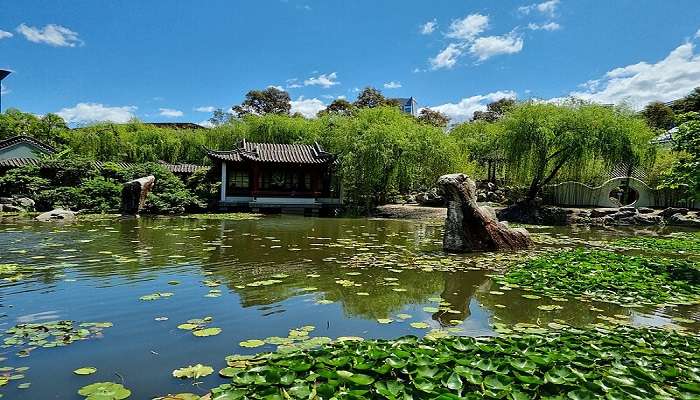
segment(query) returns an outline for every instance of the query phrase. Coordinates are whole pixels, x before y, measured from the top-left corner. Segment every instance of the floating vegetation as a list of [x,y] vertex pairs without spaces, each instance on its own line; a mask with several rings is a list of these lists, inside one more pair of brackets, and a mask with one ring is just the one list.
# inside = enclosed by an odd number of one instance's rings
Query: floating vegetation
[[157,300],[162,298],[166,298],[170,297],[174,295],[174,293],[168,292],[158,292],[152,294],[146,295],[139,297],[140,300],[145,301],[150,301]]
[[123,385],[111,382],[98,382],[82,387],[78,392],[78,394],[85,397],[85,400],[120,400],[128,398],[131,394],[131,391],[123,386]]
[[697,264],[688,260],[629,256],[606,251],[574,250],[524,261],[516,265],[504,275],[493,278],[507,286],[512,285],[551,297],[570,295],[629,306],[644,304],[694,304],[700,302],[700,269]]
[[83,368],[79,368],[73,371],[74,374],[79,375],[90,375],[95,373],[96,371],[97,373],[97,368],[93,367],[81,367]]
[[14,346],[23,347],[18,353],[19,357],[28,356],[30,352],[38,347],[49,348],[65,346],[77,341],[101,336],[103,329],[112,327],[112,322],[91,322],[81,323],[76,325],[73,321],[64,320],[41,323],[28,323],[18,324],[4,332],[5,336],[2,347],[6,348]]
[[613,246],[627,248],[631,248],[645,250],[651,249],[655,251],[667,252],[688,253],[696,254],[700,255],[700,236],[696,235],[685,234],[683,235],[676,235],[669,237],[630,236],[615,241],[611,243]]
[[[0,369],[0,388],[4,387],[13,381],[20,381],[25,378],[25,373],[30,367],[16,367],[2,366]],[[28,388],[31,383],[21,383],[16,386],[20,389]],[[0,392],[0,398],[2,395]]]
[[24,276],[20,270],[19,265],[15,264],[0,264],[0,279],[10,282],[15,282],[23,279]]
[[207,327],[213,321],[213,317],[208,316],[200,319],[191,319],[182,324],[178,325],[177,328],[183,330],[187,330],[191,331],[194,336],[201,337],[215,336],[222,332],[222,329],[217,327]]
[[178,378],[184,379],[188,378],[193,379],[197,379],[212,374],[214,370],[212,367],[199,364],[195,364],[197,365],[185,367],[177,369],[172,372],[173,377]]
[[165,396],[156,398],[153,400],[197,400],[201,399],[201,397],[192,393],[180,393],[178,394],[169,394]]
[[192,219],[209,220],[223,220],[236,221],[259,220],[264,216],[262,214],[244,213],[205,213],[203,214],[190,214],[182,216],[182,218]]
[[422,341],[414,337],[406,337],[395,340],[349,341],[338,342],[313,350],[299,350],[288,353],[268,353],[255,356],[228,358],[235,367],[226,371],[231,381],[212,390],[212,398],[240,399],[245,398],[385,398],[393,399],[418,398],[456,399],[461,398],[496,398],[523,399],[540,398],[596,399],[696,398],[700,392],[699,359],[700,340],[697,336],[659,330],[626,328],[581,330],[560,326],[561,329],[492,338],[449,337]]

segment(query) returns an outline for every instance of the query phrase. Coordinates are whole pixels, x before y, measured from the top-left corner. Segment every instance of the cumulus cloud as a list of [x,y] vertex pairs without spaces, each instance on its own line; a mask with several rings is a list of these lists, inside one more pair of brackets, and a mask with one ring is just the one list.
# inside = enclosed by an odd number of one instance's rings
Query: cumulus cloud
[[85,44],[79,37],[79,34],[63,26],[53,24],[49,24],[41,28],[29,26],[23,23],[17,27],[17,31],[21,34],[28,40],[35,43],[42,43],[57,47],[74,47]]
[[420,26],[420,33],[424,35],[429,35],[433,33],[437,27],[437,22],[434,18],[433,20],[429,21],[424,24]]
[[469,53],[475,56],[480,61],[484,61],[494,56],[504,54],[513,54],[521,51],[524,43],[522,38],[513,32],[512,32],[508,34],[500,36],[479,37],[469,46]]
[[534,11],[541,13],[550,17],[554,17],[560,2],[559,0],[551,0],[540,3],[537,3],[519,7],[518,11],[525,15],[529,14]]
[[97,103],[78,103],[75,107],[64,108],[57,112],[56,114],[63,118],[67,123],[84,123],[106,121],[118,123],[123,123],[127,122],[135,117],[134,113],[138,108],[135,106],[110,107]]
[[198,112],[210,113],[214,112],[216,109],[216,107],[212,106],[201,106],[194,109]]
[[316,117],[317,113],[322,110],[326,108],[326,105],[320,100],[318,98],[306,99],[302,96],[301,96],[296,100],[291,101],[291,108],[290,113],[293,114],[298,112],[302,115],[307,118],[312,118]]
[[571,92],[571,96],[601,103],[628,104],[636,109],[640,109],[652,101],[670,101],[683,97],[697,87],[700,80],[700,54],[696,53],[693,43],[689,42],[681,45],[672,51],[663,59],[655,63],[641,62],[613,69],[599,79],[591,80],[583,85],[584,91]]
[[558,23],[554,22],[549,22],[547,23],[537,24],[533,23],[529,23],[528,25],[528,29],[533,30],[539,30],[552,31],[559,30],[561,27]]
[[183,112],[179,110],[167,108],[160,108],[159,111],[159,115],[167,117],[179,117],[183,116]]
[[461,99],[458,103],[451,103],[430,107],[429,108],[433,110],[438,111],[450,117],[452,123],[460,123],[471,119],[475,111],[485,111],[488,103],[504,98],[516,98],[516,93],[512,91],[499,91],[483,95],[477,95]]
[[324,88],[328,88],[340,84],[337,80],[337,74],[338,73],[334,72],[329,74],[322,74],[317,77],[313,77],[309,78],[304,81],[304,86],[320,86]]
[[14,36],[11,32],[3,31],[5,30],[0,30],[0,39],[10,38]]
[[450,29],[446,35],[449,38],[464,40],[471,40],[484,31],[489,26],[489,17],[478,13],[476,14],[472,14],[462,19],[458,19],[453,21],[450,26]]
[[283,87],[279,85],[269,85],[268,88],[272,88],[276,89],[280,91],[285,91],[284,87]]
[[459,45],[452,43],[444,49],[433,58],[430,59],[430,63],[433,70],[442,69],[449,69],[453,68],[456,64],[458,58],[462,55],[462,51]]
[[399,82],[393,81],[385,83],[384,83],[383,87],[387,89],[395,89],[403,87],[401,86],[403,85]]

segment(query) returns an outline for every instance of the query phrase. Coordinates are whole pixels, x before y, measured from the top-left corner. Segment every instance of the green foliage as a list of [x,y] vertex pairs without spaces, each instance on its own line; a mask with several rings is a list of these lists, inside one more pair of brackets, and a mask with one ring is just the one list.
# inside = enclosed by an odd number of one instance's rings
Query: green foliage
[[438,111],[433,110],[428,108],[423,108],[418,116],[418,120],[423,123],[434,126],[440,128],[446,128],[450,120],[448,116]]
[[700,340],[695,336],[650,329],[617,328],[612,330],[580,330],[561,326],[561,330],[556,330],[492,338],[454,337],[434,340],[406,337],[388,341],[342,341],[313,350],[266,354],[238,359],[236,368],[228,368],[225,375],[231,377],[231,381],[212,390],[212,399],[331,398],[345,399],[374,398],[401,399],[537,399],[652,398],[655,394],[664,398],[692,398],[699,390],[696,371],[700,364],[695,352],[700,346]]
[[553,181],[561,172],[581,168],[582,164],[598,160],[608,167],[618,163],[622,163],[633,166],[649,163],[653,158],[653,149],[649,142],[655,135],[644,121],[625,111],[598,105],[582,103],[572,103],[561,105],[529,102],[517,105],[497,123],[502,125],[503,132],[498,143],[509,166],[509,172],[522,181],[529,181],[528,197],[533,198],[541,191],[542,187]]
[[612,244],[626,248],[632,248],[644,250],[653,249],[654,251],[679,252],[695,254],[700,256],[700,236],[694,235],[676,235],[672,237],[659,237],[637,236],[626,237],[616,241]]
[[644,257],[629,256],[605,251],[574,250],[529,260],[517,265],[497,280],[509,284],[515,284],[539,294],[554,296],[572,295],[626,305],[671,303],[676,304],[689,304],[700,301],[700,269],[698,265],[688,260],[678,259],[668,259],[650,256]]
[[673,109],[664,103],[658,102],[652,102],[645,106],[641,113],[651,128],[660,129],[665,131],[673,127],[675,116]]
[[677,132],[673,134],[674,150],[679,157],[663,180],[663,186],[673,188],[687,188],[687,194],[689,199],[700,199],[700,114],[697,112],[690,112],[679,116],[679,124]]
[[268,87],[267,89],[261,90],[252,90],[246,94],[245,99],[241,105],[234,106],[231,110],[239,117],[252,114],[254,115],[277,114],[288,115],[291,108],[291,101],[288,93],[274,87]]
[[671,107],[676,114],[681,114],[691,112],[696,112],[700,113],[700,87],[696,87],[693,91],[683,98],[676,101],[672,103]]

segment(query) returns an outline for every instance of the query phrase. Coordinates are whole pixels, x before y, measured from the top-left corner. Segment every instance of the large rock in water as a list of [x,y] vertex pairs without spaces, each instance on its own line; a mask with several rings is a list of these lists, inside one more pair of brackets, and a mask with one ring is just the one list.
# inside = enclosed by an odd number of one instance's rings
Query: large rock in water
[[121,213],[125,215],[137,215],[138,213],[143,207],[147,196],[155,184],[155,177],[151,175],[150,176],[144,177],[127,182],[123,186],[121,200]]
[[444,250],[450,252],[459,252],[505,250],[512,250],[528,248],[532,243],[528,232],[523,228],[512,229],[497,220],[492,214],[478,206],[476,199],[476,184],[464,174],[442,175],[438,180],[438,185],[443,189],[444,195],[448,203],[448,212],[444,230],[443,245]]
[[35,219],[42,222],[57,221],[73,221],[76,217],[76,213],[70,210],[66,210],[61,208],[57,208],[51,211],[43,213],[35,217]]

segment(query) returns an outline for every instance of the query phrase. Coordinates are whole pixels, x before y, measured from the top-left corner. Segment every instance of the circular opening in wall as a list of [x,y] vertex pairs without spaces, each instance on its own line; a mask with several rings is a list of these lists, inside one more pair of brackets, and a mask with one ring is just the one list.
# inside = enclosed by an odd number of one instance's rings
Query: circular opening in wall
[[614,203],[619,206],[626,206],[634,204],[639,198],[639,192],[633,188],[629,187],[616,187],[610,191],[609,196],[610,200]]

